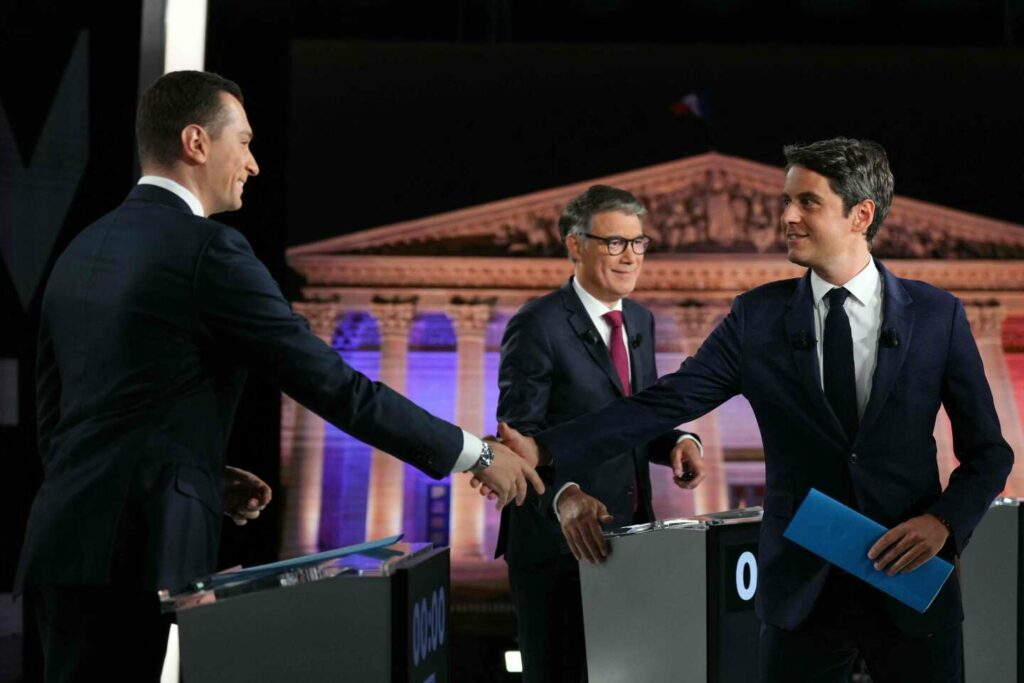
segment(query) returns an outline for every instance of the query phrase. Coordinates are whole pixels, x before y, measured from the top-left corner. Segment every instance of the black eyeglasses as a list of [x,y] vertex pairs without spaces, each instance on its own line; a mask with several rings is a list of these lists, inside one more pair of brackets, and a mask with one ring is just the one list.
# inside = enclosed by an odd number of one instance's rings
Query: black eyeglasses
[[602,241],[606,247],[609,255],[619,255],[623,253],[627,244],[630,244],[634,253],[638,255],[644,255],[651,242],[651,238],[644,236],[632,239],[627,239],[620,236],[603,237],[595,235],[591,233],[581,233],[587,238]]

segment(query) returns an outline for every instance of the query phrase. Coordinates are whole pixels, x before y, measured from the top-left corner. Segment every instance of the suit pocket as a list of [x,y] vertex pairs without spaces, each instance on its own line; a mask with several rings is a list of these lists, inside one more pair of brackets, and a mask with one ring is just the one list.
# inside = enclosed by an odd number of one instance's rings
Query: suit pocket
[[175,479],[175,488],[178,493],[196,500],[203,504],[214,516],[219,516],[223,508],[222,494],[220,489],[209,474],[201,468],[192,465],[178,464],[176,468]]
[[766,492],[763,506],[764,514],[770,516],[786,519],[792,518],[795,506],[795,496],[787,492],[770,490]]

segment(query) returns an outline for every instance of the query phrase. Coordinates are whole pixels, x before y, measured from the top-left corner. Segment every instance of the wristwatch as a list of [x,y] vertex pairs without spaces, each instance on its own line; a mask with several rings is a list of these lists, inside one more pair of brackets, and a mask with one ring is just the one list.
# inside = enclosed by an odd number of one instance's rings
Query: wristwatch
[[494,463],[494,453],[488,442],[482,441],[480,456],[476,462],[468,471],[475,476],[478,475]]

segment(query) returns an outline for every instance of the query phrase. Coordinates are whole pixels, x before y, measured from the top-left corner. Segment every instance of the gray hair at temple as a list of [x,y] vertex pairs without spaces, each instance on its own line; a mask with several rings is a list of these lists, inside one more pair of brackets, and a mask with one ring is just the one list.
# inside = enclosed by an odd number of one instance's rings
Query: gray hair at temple
[[642,220],[646,212],[644,205],[631,193],[625,190],[605,185],[594,185],[570,201],[564,210],[559,220],[559,230],[563,243],[570,234],[582,235],[590,231],[592,218],[596,214],[614,211],[636,216]]
[[894,181],[885,150],[877,143],[870,140],[861,140],[838,137],[815,142],[786,145],[783,150],[787,171],[796,164],[826,177],[832,190],[842,198],[845,215],[856,205],[866,199],[871,199],[875,205],[874,219],[864,235],[870,245],[888,213],[893,199]]

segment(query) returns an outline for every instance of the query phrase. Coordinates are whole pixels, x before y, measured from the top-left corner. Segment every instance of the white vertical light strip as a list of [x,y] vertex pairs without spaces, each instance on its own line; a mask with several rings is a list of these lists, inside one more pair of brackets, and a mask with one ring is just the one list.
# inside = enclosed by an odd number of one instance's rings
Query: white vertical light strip
[[181,70],[204,70],[207,14],[207,0],[166,0],[165,21],[165,46],[164,73]]
[[179,683],[181,680],[180,669],[180,650],[177,624],[171,624],[168,635],[168,641],[160,679],[160,683]]

